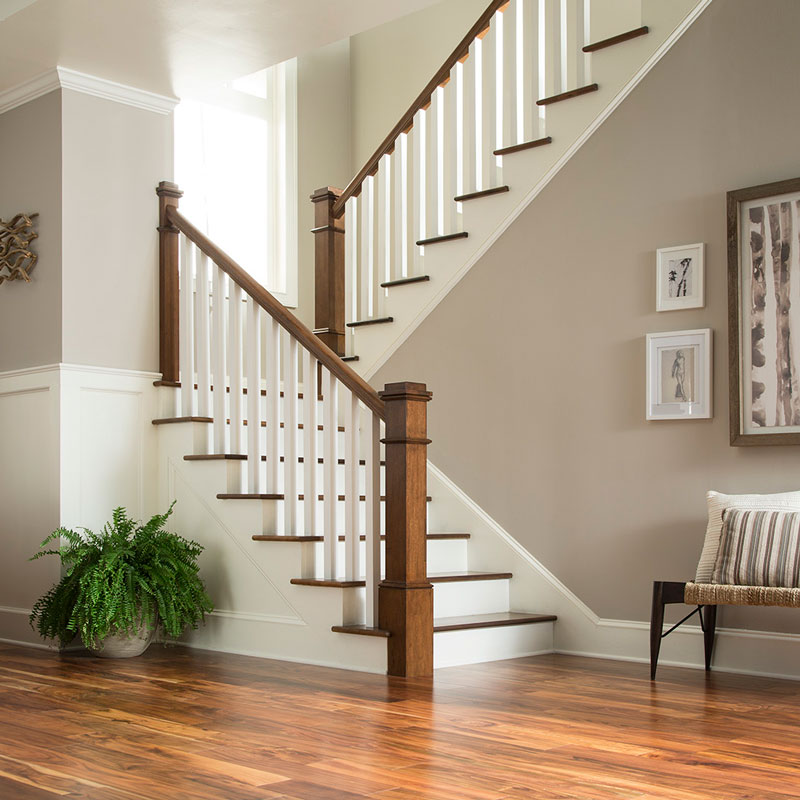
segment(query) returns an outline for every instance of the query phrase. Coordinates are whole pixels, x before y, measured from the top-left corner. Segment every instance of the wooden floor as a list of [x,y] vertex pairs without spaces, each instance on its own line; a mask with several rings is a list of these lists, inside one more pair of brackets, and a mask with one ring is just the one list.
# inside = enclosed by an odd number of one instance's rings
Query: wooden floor
[[111,661],[0,645],[0,798],[7,800],[61,797],[118,800],[165,798],[352,800],[358,798],[454,800],[665,798],[672,800],[783,800],[800,796],[800,683],[662,667],[657,684],[649,682],[647,666],[560,656],[549,656],[440,670],[433,681],[400,679],[185,649],[153,647],[142,659]]

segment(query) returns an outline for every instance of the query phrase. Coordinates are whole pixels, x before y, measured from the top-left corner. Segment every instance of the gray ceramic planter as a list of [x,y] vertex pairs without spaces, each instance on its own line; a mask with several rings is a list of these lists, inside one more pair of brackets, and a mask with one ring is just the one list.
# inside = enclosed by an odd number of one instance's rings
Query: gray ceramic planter
[[142,631],[133,636],[117,635],[110,635],[100,642],[98,647],[86,645],[92,654],[101,658],[129,658],[138,656],[145,652],[154,637],[154,630]]

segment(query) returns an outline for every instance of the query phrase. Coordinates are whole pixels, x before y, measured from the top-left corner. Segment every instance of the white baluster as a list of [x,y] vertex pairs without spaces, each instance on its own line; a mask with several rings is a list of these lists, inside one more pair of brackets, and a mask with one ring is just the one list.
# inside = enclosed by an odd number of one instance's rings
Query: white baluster
[[426,137],[426,114],[425,110],[418,110],[414,117],[414,124],[410,134],[412,142],[411,166],[413,171],[412,207],[413,249],[414,257],[412,275],[421,274],[421,268],[422,256],[415,242],[426,238],[426,166],[425,159]]
[[482,126],[481,140],[482,156],[481,185],[482,191],[497,186],[497,160],[493,153],[497,146],[497,74],[496,27],[493,23],[480,42],[481,59],[480,63],[481,73],[481,104]]
[[404,196],[403,204],[405,217],[404,223],[405,239],[405,256],[403,265],[404,271],[401,277],[409,277],[417,274],[416,269],[419,258],[419,249],[416,245],[418,229],[418,212],[414,209],[416,186],[416,171],[415,151],[417,147],[414,143],[416,132],[413,126],[405,135],[404,153],[405,157],[405,170],[403,190]]
[[394,218],[392,204],[393,197],[392,190],[393,172],[392,155],[386,153],[381,159],[377,175],[377,212],[376,216],[377,234],[377,267],[376,274],[377,292],[379,299],[379,313],[382,313],[382,306],[385,295],[385,290],[380,288],[380,284],[391,280],[392,253],[393,249]]
[[366,626],[371,627],[378,627],[378,588],[381,578],[380,535],[380,418],[372,412],[368,412],[369,420],[366,433],[368,438],[364,449],[366,477],[365,486],[366,580]]
[[198,259],[195,292],[195,311],[196,329],[198,404],[198,416],[208,417],[211,415],[211,367],[210,344],[210,320],[209,297],[210,262],[207,256],[201,252]]
[[[345,250],[345,323],[359,319],[359,255],[360,245],[359,222],[359,197],[350,197],[346,203],[345,208],[345,233],[346,237]],[[353,332],[351,328],[345,326],[346,340],[346,352],[353,356]]]
[[181,235],[180,310],[179,336],[181,388],[181,407],[183,416],[196,416],[196,399],[194,389],[194,282],[195,247],[185,236]]
[[261,361],[261,332],[263,311],[249,295],[247,301],[246,338],[247,342],[246,355],[247,399],[247,438],[248,442],[247,457],[247,492],[254,494],[261,494],[261,468],[260,403]]
[[502,32],[502,74],[500,99],[502,104],[502,130],[498,142],[498,146],[510,146],[518,143],[517,134],[518,99],[517,84],[517,66],[519,55],[517,49],[517,42],[518,0],[510,0],[509,6],[498,17]]
[[460,204],[455,204],[454,199],[458,194],[458,128],[459,124],[458,105],[458,69],[454,68],[451,72],[449,81],[443,90],[442,121],[442,227],[444,234],[455,232],[461,229],[460,221]]
[[442,234],[440,214],[440,204],[442,184],[440,148],[441,98],[441,88],[437,87],[432,94],[429,107],[426,112],[425,168],[426,173],[425,188],[425,199],[426,239]]
[[408,274],[407,262],[408,252],[408,202],[406,193],[408,160],[407,155],[407,134],[400,134],[395,143],[395,148],[392,158],[393,175],[392,184],[393,243],[391,261],[390,280],[400,279]]
[[229,346],[230,392],[229,406],[230,410],[230,452],[234,454],[243,454],[242,430],[243,416],[242,412],[243,396],[243,341],[242,328],[243,294],[241,288],[231,280],[229,284],[230,299],[229,304],[229,332],[228,336]]
[[584,85],[584,55],[581,48],[586,44],[584,37],[584,17],[583,0],[561,0],[561,50],[563,91],[579,88]]
[[338,534],[336,528],[336,507],[338,498],[336,482],[337,457],[338,381],[327,368],[323,368],[323,446],[322,451],[323,465],[323,532],[324,578],[333,581],[337,578],[337,546]]
[[543,1],[539,4],[539,99],[549,97],[561,92],[560,27],[560,0]]
[[[266,420],[266,493],[276,494],[280,492],[279,478],[280,472],[280,373],[281,369],[280,358],[280,326],[269,314],[264,321],[265,333],[264,339],[265,345],[264,362],[265,366]],[[287,423],[285,420],[284,439],[288,438]],[[259,390],[256,397],[261,396]]]
[[358,445],[359,429],[359,402],[357,396],[349,390],[345,390],[345,454],[344,459],[345,533],[345,580],[356,580],[360,578],[359,550],[360,524],[359,526],[359,484],[358,480],[359,462],[359,449]]
[[462,78],[461,105],[462,148],[459,157],[460,166],[462,173],[460,194],[464,194],[476,191],[478,186],[478,174],[477,167],[481,153],[478,145],[480,137],[480,129],[478,123],[478,104],[479,94],[477,88],[477,71],[479,59],[478,46],[478,41],[476,40],[470,45],[467,59],[461,64]]
[[317,468],[317,417],[318,395],[317,385],[318,363],[308,350],[303,349],[303,457],[304,461],[303,478],[304,508],[304,530],[306,535],[317,535],[318,530],[316,515],[318,505]]
[[518,58],[517,63],[517,103],[519,110],[517,137],[520,142],[532,141],[541,137],[540,114],[545,110],[536,105],[536,101],[545,95],[540,94],[539,66],[539,17],[538,0],[514,0],[517,11]]
[[359,313],[356,319],[360,321],[372,317],[372,281],[374,270],[374,211],[372,191],[373,187],[373,180],[371,176],[365,179],[361,189],[360,202],[360,235],[359,284],[360,294]]
[[[297,480],[298,466],[298,393],[299,389],[298,362],[298,342],[287,331],[283,331],[284,394],[283,398],[284,412],[284,489],[285,501],[284,526],[286,535],[297,535],[297,518],[298,496]],[[316,436],[316,431],[312,430],[306,431],[304,426],[304,436]]]
[[226,360],[227,321],[226,319],[228,282],[225,273],[215,264],[213,268],[212,295],[212,333],[213,384],[214,453],[226,453],[226,433],[227,429],[226,400],[227,377]]

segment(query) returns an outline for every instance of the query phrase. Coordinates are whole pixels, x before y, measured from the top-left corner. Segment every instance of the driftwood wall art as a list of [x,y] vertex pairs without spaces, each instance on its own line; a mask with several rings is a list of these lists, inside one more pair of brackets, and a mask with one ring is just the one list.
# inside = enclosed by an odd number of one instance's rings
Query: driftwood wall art
[[37,262],[39,256],[31,250],[31,242],[39,236],[34,230],[33,221],[39,214],[24,215],[20,213],[7,222],[0,219],[0,285],[6,281],[19,280],[30,282],[30,274]]

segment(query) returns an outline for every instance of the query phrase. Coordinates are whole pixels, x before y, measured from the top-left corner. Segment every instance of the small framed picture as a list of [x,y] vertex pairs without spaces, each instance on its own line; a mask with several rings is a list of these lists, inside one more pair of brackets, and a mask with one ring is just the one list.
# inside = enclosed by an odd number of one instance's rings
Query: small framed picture
[[693,330],[646,334],[647,361],[646,420],[695,419],[708,419],[712,417],[712,329]]
[[704,307],[704,243],[657,249],[657,274],[656,278],[657,294],[657,312],[665,311],[698,308]]

